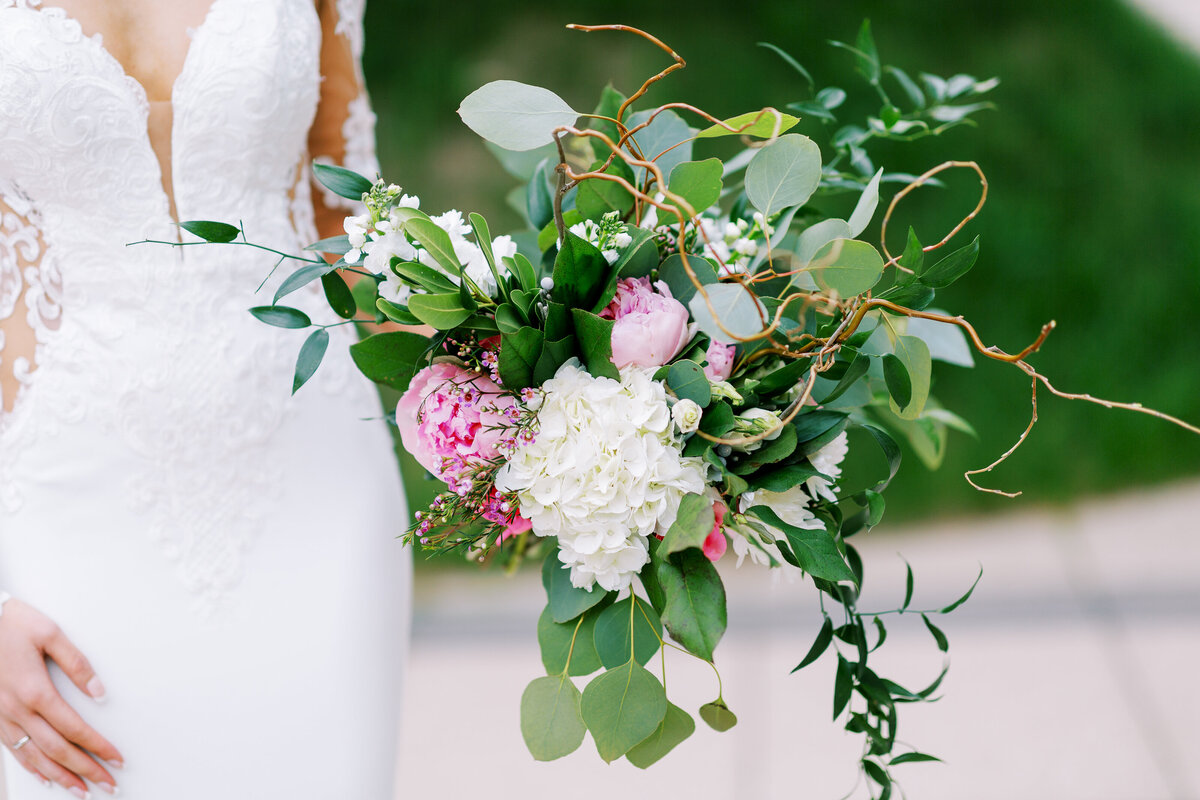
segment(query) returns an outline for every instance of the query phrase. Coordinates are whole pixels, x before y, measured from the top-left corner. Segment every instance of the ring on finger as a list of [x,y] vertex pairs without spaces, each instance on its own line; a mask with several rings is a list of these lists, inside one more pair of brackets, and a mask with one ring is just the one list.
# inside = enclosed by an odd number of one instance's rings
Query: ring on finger
[[31,741],[31,737],[27,734],[26,734],[16,742],[12,745],[11,749],[14,753],[18,751],[27,744]]

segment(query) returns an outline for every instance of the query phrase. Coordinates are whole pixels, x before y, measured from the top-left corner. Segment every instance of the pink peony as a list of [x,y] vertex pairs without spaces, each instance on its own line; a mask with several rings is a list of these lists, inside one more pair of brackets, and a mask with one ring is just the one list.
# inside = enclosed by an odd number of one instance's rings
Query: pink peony
[[506,418],[497,412],[515,405],[513,397],[501,393],[500,387],[487,377],[451,362],[439,362],[421,370],[415,375],[396,407],[396,421],[404,446],[421,465],[440,478],[449,479],[457,476],[465,467],[498,457],[497,444],[505,434]]
[[715,562],[719,560],[725,552],[727,547],[727,542],[722,530],[727,507],[718,500],[713,506],[715,518],[713,529],[708,535],[702,547],[703,553],[710,561]]
[[645,367],[662,366],[676,356],[690,339],[688,310],[681,303],[673,298],[667,285],[660,281],[652,287],[649,278],[626,278],[618,282],[614,299],[599,315],[604,318],[614,320],[612,335],[612,361],[618,369],[631,365]]
[[736,350],[734,346],[721,343],[714,340],[710,344],[706,354],[707,365],[703,370],[710,380],[727,380],[732,372]]

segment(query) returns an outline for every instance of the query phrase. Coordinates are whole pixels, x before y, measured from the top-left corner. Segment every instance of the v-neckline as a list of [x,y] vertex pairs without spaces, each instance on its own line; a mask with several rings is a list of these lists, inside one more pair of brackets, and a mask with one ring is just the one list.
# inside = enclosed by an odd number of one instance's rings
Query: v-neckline
[[[141,134],[157,174],[157,185],[165,204],[166,216],[177,225],[180,220],[177,192],[176,193],[178,152],[176,141],[178,111],[177,98],[179,86],[187,76],[197,50],[195,45],[217,10],[227,0],[212,0],[199,25],[184,29],[188,42],[183,62],[178,73],[171,82],[170,96],[165,100],[151,101],[144,84],[130,73],[123,62],[114,55],[104,43],[103,34],[99,31],[89,34],[85,32],[81,23],[60,6],[44,5],[34,9],[38,12],[76,27],[82,39],[90,42],[102,59],[107,61],[130,89],[144,117]],[[170,158],[163,160],[155,147],[149,128],[152,103],[167,105],[170,110]],[[166,186],[162,166],[165,160],[170,166],[171,187]]]

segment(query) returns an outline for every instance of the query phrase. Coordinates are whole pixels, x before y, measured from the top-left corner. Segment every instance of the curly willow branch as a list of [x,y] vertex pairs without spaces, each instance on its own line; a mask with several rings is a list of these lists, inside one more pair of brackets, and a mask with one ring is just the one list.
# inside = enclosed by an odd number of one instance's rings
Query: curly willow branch
[[[773,355],[813,358],[812,367],[796,386],[800,391],[775,428],[748,436],[725,438],[697,432],[700,437],[717,444],[744,445],[763,440],[793,420],[810,400],[817,376],[831,367],[842,343],[856,332],[868,312],[881,308],[896,314],[955,325],[964,331],[979,354],[993,360],[1014,364],[1032,378],[1030,422],[1015,444],[989,466],[964,473],[969,484],[981,491],[1013,498],[1020,495],[980,486],[971,477],[991,471],[1010,457],[1026,440],[1037,421],[1037,384],[1063,399],[1082,400],[1113,409],[1123,409],[1151,415],[1200,435],[1200,428],[1137,403],[1119,403],[1087,395],[1061,392],[1023,359],[1038,351],[1057,323],[1049,321],[1032,343],[1013,355],[984,343],[966,318],[910,309],[869,295],[840,301],[814,292],[795,292],[783,297],[770,322],[750,284],[758,281],[793,276],[812,265],[777,273],[770,259],[761,276],[726,276],[726,282],[736,282],[755,299],[763,329],[751,336],[736,335],[725,326],[693,268],[686,250],[685,227],[698,213],[685,198],[671,192],[656,161],[669,149],[648,159],[632,137],[670,107],[686,110],[735,134],[755,126],[766,113],[775,115],[774,131],[760,146],[768,145],[779,136],[783,117],[775,108],[763,108],[752,121],[737,129],[698,108],[684,103],[672,103],[656,109],[647,120],[631,129],[624,126],[624,113],[655,83],[686,64],[683,58],[659,39],[639,29],[623,25],[570,25],[566,27],[587,32],[609,30],[633,33],[655,44],[676,62],[650,78],[620,106],[615,119],[620,141],[615,142],[604,132],[565,125],[555,130],[555,140],[563,133],[598,139],[611,149],[603,166],[577,175],[566,162],[561,145],[556,219],[562,237],[561,198],[570,187],[588,179],[612,181],[628,190],[638,203],[647,204],[679,220],[675,246],[685,271],[723,334],[731,341],[745,343],[768,339],[770,344],[752,355],[755,359]],[[979,177],[982,192],[976,206],[937,243],[922,247],[926,253],[947,245],[984,208],[988,195],[988,180],[975,161],[946,161],[921,174],[892,198],[881,222],[880,242],[886,266],[909,272],[887,248],[887,228],[900,201],[941,172],[955,168],[972,169]],[[779,328],[786,309],[797,300],[804,301],[803,311],[822,303],[846,313],[835,332],[825,340],[806,334],[800,339],[811,339],[801,347],[792,348],[769,339]],[[606,172],[617,156],[629,166],[646,170],[645,186],[638,188],[622,177]],[[657,183],[664,199],[652,197],[648,190]],[[628,145],[637,155],[625,152]]]

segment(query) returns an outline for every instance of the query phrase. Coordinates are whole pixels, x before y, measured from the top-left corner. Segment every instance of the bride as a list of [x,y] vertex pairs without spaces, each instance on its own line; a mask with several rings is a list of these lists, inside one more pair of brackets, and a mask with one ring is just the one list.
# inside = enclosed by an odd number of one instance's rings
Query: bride
[[[304,335],[256,322],[246,309],[271,302],[273,282],[254,293],[275,262],[271,255],[242,246],[126,247],[128,241],[178,238],[178,219],[240,220],[250,239],[288,251],[340,231],[341,209],[310,185],[310,160],[331,160],[373,175],[372,118],[361,83],[362,0],[0,0],[0,601],[0,740],[5,746],[7,800],[45,797],[44,782],[85,798],[98,789],[137,800],[391,798],[400,673],[407,632],[409,561],[395,537],[406,523],[398,476],[375,394],[344,357],[350,327],[331,327],[330,361],[292,398],[291,367]],[[318,287],[287,298],[323,323]]]

